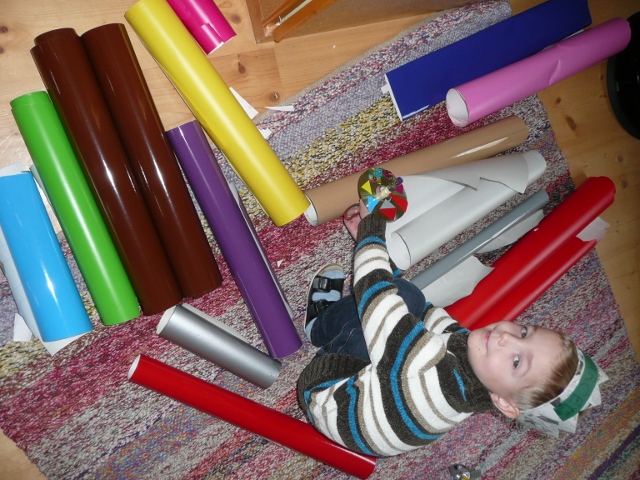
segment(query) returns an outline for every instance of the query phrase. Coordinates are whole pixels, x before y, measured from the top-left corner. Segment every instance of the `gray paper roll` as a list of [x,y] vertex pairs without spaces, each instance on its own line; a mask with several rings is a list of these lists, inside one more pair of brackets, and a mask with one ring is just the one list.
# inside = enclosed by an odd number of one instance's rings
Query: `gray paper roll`
[[502,217],[488,226],[476,235],[440,259],[412,278],[410,281],[419,288],[423,289],[454,268],[486,245],[511,228],[529,217],[548,203],[549,198],[546,192],[541,190],[522,202]]
[[177,305],[165,311],[157,327],[157,333],[163,338],[197,355],[262,388],[268,388],[278,377],[281,367],[281,363],[247,343],[238,336],[236,332],[223,325],[216,325],[215,321],[202,312],[190,306]]

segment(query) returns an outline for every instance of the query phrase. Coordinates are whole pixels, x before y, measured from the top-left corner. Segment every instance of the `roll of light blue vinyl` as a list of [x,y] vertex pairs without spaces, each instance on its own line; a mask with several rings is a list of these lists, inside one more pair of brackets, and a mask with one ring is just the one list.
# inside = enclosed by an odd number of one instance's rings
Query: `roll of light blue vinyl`
[[30,171],[7,175],[0,170],[0,224],[11,255],[30,305],[43,341],[55,341],[89,332],[93,328],[86,311],[33,177]]

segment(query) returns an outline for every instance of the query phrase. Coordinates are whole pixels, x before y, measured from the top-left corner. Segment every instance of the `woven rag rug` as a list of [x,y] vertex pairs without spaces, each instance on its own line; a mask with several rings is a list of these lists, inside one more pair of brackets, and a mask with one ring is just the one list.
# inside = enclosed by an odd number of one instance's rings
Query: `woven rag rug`
[[[281,376],[265,391],[160,338],[154,331],[160,316],[143,316],[118,326],[104,327],[100,322],[64,238],[60,240],[91,314],[95,329],[52,357],[38,342],[11,342],[11,327],[16,309],[6,280],[0,282],[0,426],[49,479],[107,478],[114,479],[346,479],[346,474],[127,381],[127,372],[134,358],[142,353],[298,419],[305,420],[296,400],[296,378],[316,351],[306,340],[302,329],[308,283],[311,275],[327,262],[338,262],[352,275],[353,242],[339,219],[314,228],[302,217],[283,227],[275,227],[221,157],[224,172],[239,188],[255,228],[295,314],[295,324],[303,341],[303,348],[283,360]],[[525,429],[494,412],[475,415],[431,445],[397,457],[379,460],[371,479],[447,479],[449,464],[458,463],[483,470],[483,478],[528,479],[572,478],[638,478],[640,370],[602,266],[593,250],[522,314],[520,321],[564,330],[605,369],[611,379],[603,386],[604,405],[582,414],[577,433],[553,438]],[[461,133],[449,121],[443,103],[400,123],[389,96],[382,93],[383,72],[511,16],[508,2],[498,1],[476,4],[438,14],[352,62],[285,103],[295,106],[295,112],[269,112],[256,119],[260,127],[271,129],[270,142],[301,188],[309,188]],[[516,150],[540,150],[549,164],[546,172],[525,195],[544,188],[551,196],[550,210],[574,189],[566,161],[558,147],[543,105],[534,95],[466,129],[510,115],[520,115],[531,130],[527,142]],[[187,302],[241,331],[255,347],[267,351],[212,236],[210,239],[224,278],[223,286],[203,297]],[[409,278],[510,209],[523,198],[514,199],[442,247],[406,273]],[[482,258],[489,265],[501,252]]]

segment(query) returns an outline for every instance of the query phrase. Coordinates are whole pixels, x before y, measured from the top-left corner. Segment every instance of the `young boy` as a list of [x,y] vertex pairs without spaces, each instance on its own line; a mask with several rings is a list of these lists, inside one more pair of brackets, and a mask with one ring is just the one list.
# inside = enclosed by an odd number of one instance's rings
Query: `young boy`
[[353,296],[341,297],[344,274],[338,265],[328,265],[314,277],[310,291],[305,328],[310,341],[321,349],[298,379],[298,397],[310,421],[321,433],[350,449],[374,456],[390,456],[409,451],[431,442],[474,413],[496,408],[508,417],[525,419],[529,425],[574,426],[578,411],[599,402],[598,384],[607,378],[564,334],[538,327],[525,327],[509,322],[500,322],[471,332],[463,328],[442,309],[427,303],[419,288],[397,276],[387,251],[384,237],[385,221],[369,213],[361,202],[359,208],[358,240],[354,257]]

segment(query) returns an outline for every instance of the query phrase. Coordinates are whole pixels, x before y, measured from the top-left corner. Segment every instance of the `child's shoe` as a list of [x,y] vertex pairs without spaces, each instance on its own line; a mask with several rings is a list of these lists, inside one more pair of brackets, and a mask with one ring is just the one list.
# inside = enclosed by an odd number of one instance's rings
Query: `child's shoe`
[[327,264],[320,269],[313,277],[309,287],[307,299],[307,306],[305,322],[305,331],[308,339],[314,322],[320,313],[341,298],[345,279],[344,269],[340,266],[336,264]]

